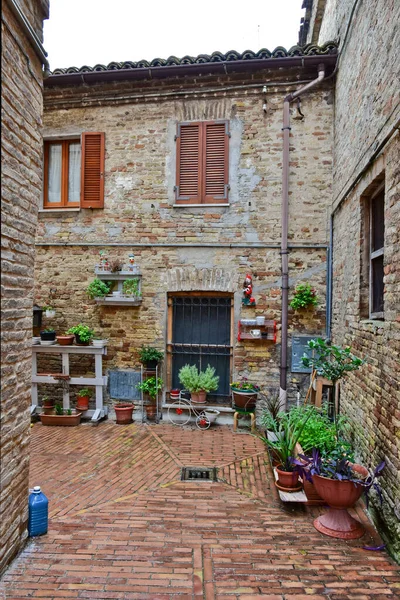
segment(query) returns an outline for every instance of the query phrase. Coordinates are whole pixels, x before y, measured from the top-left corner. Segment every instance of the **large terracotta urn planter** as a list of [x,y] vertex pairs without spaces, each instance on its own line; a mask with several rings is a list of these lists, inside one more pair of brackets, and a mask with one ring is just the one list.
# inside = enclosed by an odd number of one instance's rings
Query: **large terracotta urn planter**
[[128,424],[132,423],[132,415],[134,408],[134,404],[130,403],[119,403],[114,406],[116,417],[116,424]]
[[[314,527],[320,532],[331,537],[342,539],[356,539],[363,536],[365,531],[362,524],[348,513],[347,509],[353,506],[363,493],[364,487],[360,484],[355,483],[351,481],[331,479],[317,475],[313,475],[313,482],[316,490],[319,495],[330,507],[328,512],[318,517],[314,522]],[[353,469],[359,473],[365,479],[368,475],[368,469],[359,465],[353,465]]]

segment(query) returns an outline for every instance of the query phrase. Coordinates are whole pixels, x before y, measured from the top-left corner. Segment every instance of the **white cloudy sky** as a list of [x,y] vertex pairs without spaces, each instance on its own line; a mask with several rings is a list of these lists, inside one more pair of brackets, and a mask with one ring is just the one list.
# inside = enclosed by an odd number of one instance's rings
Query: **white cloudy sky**
[[232,49],[242,52],[247,49],[256,51],[263,47],[273,50],[278,45],[288,48],[297,43],[300,20],[304,13],[301,7],[303,0],[196,0],[191,2],[179,0],[69,0],[50,0],[50,19],[44,23],[44,45],[48,53],[51,68],[101,64],[117,61],[164,58],[174,55],[180,58],[186,54],[195,55],[217,51],[226,52]]

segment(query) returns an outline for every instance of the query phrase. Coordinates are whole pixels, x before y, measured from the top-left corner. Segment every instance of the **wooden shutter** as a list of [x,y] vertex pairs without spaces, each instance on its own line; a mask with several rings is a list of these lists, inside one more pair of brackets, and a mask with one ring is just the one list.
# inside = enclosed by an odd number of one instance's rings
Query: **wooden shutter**
[[82,134],[82,159],[81,182],[81,208],[104,208],[104,160],[105,152],[104,133],[94,132],[87,132]]
[[228,139],[227,122],[216,122],[214,123],[204,123],[203,163],[204,189],[204,195],[203,202],[208,203],[226,203],[228,199]]
[[202,159],[201,150],[201,128],[199,123],[194,123],[190,124],[179,124],[177,136],[177,166],[176,189],[176,203],[193,204],[201,203],[201,163]]

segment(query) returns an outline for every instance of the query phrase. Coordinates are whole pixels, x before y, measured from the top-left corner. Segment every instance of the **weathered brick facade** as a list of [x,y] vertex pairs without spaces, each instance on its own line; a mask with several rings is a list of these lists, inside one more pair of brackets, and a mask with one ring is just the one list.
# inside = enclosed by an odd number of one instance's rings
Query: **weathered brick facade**
[[[336,343],[351,345],[358,355],[367,358],[367,365],[351,376],[342,388],[341,406],[350,417],[355,428],[355,443],[360,459],[370,466],[384,459],[387,465],[382,480],[384,503],[381,509],[375,504],[373,510],[377,525],[394,557],[400,558],[400,266],[399,256],[400,238],[400,178],[399,163],[400,149],[398,127],[400,112],[398,80],[399,72],[398,61],[400,5],[393,1],[360,2],[352,15],[353,2],[329,0],[315,2],[314,15],[318,5],[324,5],[325,10],[318,41],[340,38],[342,45],[336,84],[333,183],[334,262],[333,267],[333,338]],[[376,184],[385,182],[384,284],[384,320],[368,320],[368,260],[366,256],[368,203]]]
[[[280,226],[282,162],[282,109],[284,94],[299,86],[281,85],[305,76],[299,69],[290,69],[283,75],[272,72],[258,72],[259,88],[246,76],[207,77],[201,84],[205,88],[225,86],[221,91],[192,96],[199,86],[193,79],[181,78],[189,98],[174,93],[175,81],[157,82],[157,93],[153,81],[135,85],[125,82],[100,85],[50,88],[45,91],[45,138],[69,136],[90,130],[106,132],[105,209],[40,213],[37,240],[36,271],[36,302],[53,304],[57,312],[55,327],[61,331],[82,320],[109,339],[107,368],[139,366],[137,351],[141,345],[151,343],[165,349],[167,330],[167,293],[179,291],[221,291],[234,295],[233,372],[234,376],[247,375],[264,387],[278,387],[279,344],[265,341],[236,341],[238,319],[263,314],[280,323]],[[316,312],[290,313],[290,331],[324,334],[325,325],[326,254],[328,221],[327,212],[331,197],[332,102],[331,85],[330,81],[302,99],[303,120],[292,119],[290,169],[290,214],[289,229],[291,285],[310,280],[318,290],[321,302]],[[230,207],[174,207],[176,125],[179,121],[228,119],[231,131],[229,173]],[[143,304],[139,307],[127,308],[98,306],[86,296],[85,289],[94,276],[99,249],[106,249],[111,259],[126,259],[132,250],[143,274]],[[253,273],[256,309],[241,307],[242,287],[246,273]],[[265,81],[269,84],[266,114],[262,107],[264,99],[262,88]],[[247,89],[229,90],[230,86],[251,84]],[[311,79],[317,75],[315,69],[306,77]],[[297,381],[289,377],[291,386]]]
[[[2,267],[1,281],[2,325],[1,374],[2,378],[1,427],[0,572],[22,546],[27,534],[29,445],[31,348],[32,326],[34,245],[38,205],[41,192],[42,152],[41,124],[42,112],[42,72],[41,63],[26,35],[12,13],[8,3],[4,1],[2,19]],[[36,35],[42,40],[42,21],[48,14],[48,3],[44,0],[40,2],[23,1],[19,3]]]

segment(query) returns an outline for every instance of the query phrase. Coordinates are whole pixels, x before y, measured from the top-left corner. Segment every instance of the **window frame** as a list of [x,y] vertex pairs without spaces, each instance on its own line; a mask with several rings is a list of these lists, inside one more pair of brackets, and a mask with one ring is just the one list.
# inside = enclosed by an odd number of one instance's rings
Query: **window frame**
[[[44,139],[44,164],[43,207],[46,210],[57,209],[80,208],[81,204],[81,197],[79,202],[68,202],[68,189],[69,167],[69,145],[79,143],[82,151],[82,140],[80,136],[73,137],[75,138],[61,139]],[[48,203],[48,187],[49,149],[51,145],[61,145],[62,149],[61,168],[61,202],[55,203]],[[81,162],[81,171],[80,175],[82,179],[82,159]]]
[[[385,223],[384,214],[385,192],[385,184],[383,181],[369,198],[369,209],[368,213],[369,225],[369,236],[368,240],[369,244],[369,253],[368,251],[369,259],[369,319],[384,319],[384,310],[380,311],[373,311],[374,293],[374,284],[375,284],[373,271],[373,261],[381,257],[384,261],[384,251],[385,245],[384,241]],[[372,251],[373,245],[374,219],[373,214],[373,204],[378,196],[382,196],[383,208],[383,247]],[[384,291],[384,273],[382,279],[382,285]],[[383,299],[383,309],[384,307],[384,297]]]
[[[213,206],[229,206],[229,193],[230,189],[229,180],[229,139],[231,135],[229,128],[229,120],[225,119],[216,119],[218,120],[202,121],[198,120],[194,121],[185,121],[177,123],[177,132],[175,138],[177,143],[176,148],[176,168],[174,192],[175,202],[175,207],[184,206],[194,206],[198,207]],[[210,198],[206,194],[206,160],[207,126],[215,125],[224,124],[225,128],[224,151],[224,195]],[[199,130],[198,161],[198,202],[192,201],[190,196],[180,194],[181,156],[181,131],[183,127],[189,127],[198,126]]]

